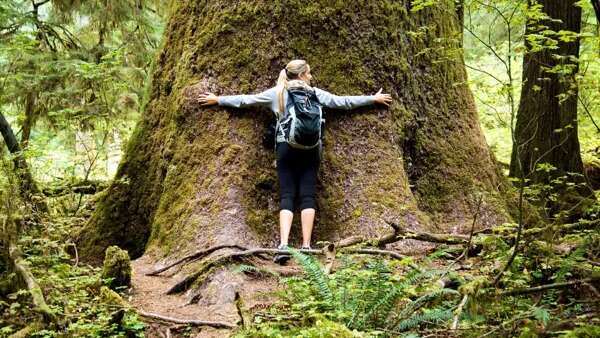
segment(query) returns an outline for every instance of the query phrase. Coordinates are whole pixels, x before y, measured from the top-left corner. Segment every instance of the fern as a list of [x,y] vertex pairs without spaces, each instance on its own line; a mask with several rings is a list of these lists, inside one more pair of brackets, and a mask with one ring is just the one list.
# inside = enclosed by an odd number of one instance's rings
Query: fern
[[[360,329],[364,328],[366,323],[372,315],[366,315],[374,308],[385,298],[390,294],[391,272],[382,261],[377,261],[367,265],[368,271],[368,277],[359,279],[359,284],[358,286],[359,294],[355,295],[354,300],[350,309],[353,315],[347,323],[348,327]],[[375,316],[377,313],[373,313]]]
[[239,264],[234,270],[233,268],[233,272],[238,273],[243,273],[256,275],[261,276],[270,275],[276,277],[280,276],[278,272],[267,269],[254,266],[255,265]]
[[402,288],[395,287],[391,292],[389,292],[382,298],[377,302],[371,306],[366,306],[367,310],[365,315],[363,317],[365,321],[374,321],[376,325],[374,326],[378,326],[388,317],[394,306],[397,302],[399,298],[403,295],[404,291]]
[[401,318],[406,318],[415,312],[419,310],[422,306],[431,301],[445,295],[450,294],[459,295],[460,293],[452,289],[442,288],[444,289],[438,289],[431,292],[423,295],[411,302],[398,314],[398,318],[403,319]]
[[291,254],[303,268],[309,279],[316,288],[318,294],[327,307],[334,308],[334,298],[333,293],[328,284],[328,276],[323,271],[320,265],[313,257],[304,254],[297,250],[290,248],[289,250]]
[[453,314],[451,310],[447,309],[440,309],[439,308],[423,313],[417,313],[413,314],[410,318],[403,320],[397,325],[396,330],[401,331],[412,329],[424,323],[429,323],[438,324],[446,321],[452,318]]

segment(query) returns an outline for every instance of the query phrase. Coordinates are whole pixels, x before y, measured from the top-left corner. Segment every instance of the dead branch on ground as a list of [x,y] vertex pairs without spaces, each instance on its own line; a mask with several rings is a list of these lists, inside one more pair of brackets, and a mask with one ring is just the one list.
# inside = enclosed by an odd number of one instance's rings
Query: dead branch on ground
[[504,291],[500,293],[501,296],[508,295],[521,295],[534,293],[543,291],[551,289],[563,289],[578,285],[591,283],[600,281],[600,277],[593,277],[584,279],[565,282],[549,284],[532,287],[515,289]]
[[[5,218],[3,223],[3,229],[7,237],[8,243],[8,255],[16,271],[25,282],[27,288],[32,297],[33,303],[37,312],[41,314],[46,322],[51,323],[57,322],[57,318],[46,303],[44,296],[40,287],[25,261],[16,243],[17,228],[13,220]],[[8,220],[8,229],[6,224]]]

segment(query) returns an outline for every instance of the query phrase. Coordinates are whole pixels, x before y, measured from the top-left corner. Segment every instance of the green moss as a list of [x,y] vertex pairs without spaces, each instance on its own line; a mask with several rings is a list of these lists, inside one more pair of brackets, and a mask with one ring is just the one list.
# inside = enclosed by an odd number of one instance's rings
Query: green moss
[[118,293],[103,285],[100,289],[100,300],[104,303],[113,306],[124,308],[129,308],[130,306]]
[[131,276],[132,272],[130,260],[128,253],[116,246],[111,246],[107,248],[101,276],[104,279],[109,279],[108,286],[113,289],[118,287],[129,286],[131,282]]
[[[262,2],[244,0],[233,3],[218,0],[209,2],[175,1],[165,33],[163,48],[156,59],[145,111],[128,146],[115,181],[83,234],[85,246],[90,252],[117,242],[137,257],[147,250],[159,256],[178,255],[215,243],[222,227],[246,228],[254,238],[270,241],[277,223],[277,186],[265,187],[264,181],[276,182],[272,151],[260,147],[263,126],[270,118],[270,113],[253,109],[237,111],[215,108],[205,109],[189,102],[189,90],[214,91],[217,95],[256,92],[274,86],[279,71],[291,58],[306,58],[311,65],[319,86],[338,94],[351,95],[374,93],[381,87],[393,95],[395,102],[389,109],[363,108],[354,113],[327,111],[326,142],[321,169],[318,201],[319,219],[315,234],[323,239],[360,232],[372,234],[382,230],[384,217],[403,218],[412,214],[425,227],[430,216],[465,218],[457,210],[469,210],[467,196],[477,190],[489,192],[490,200],[500,198],[496,188],[501,180],[495,171],[477,124],[477,117],[469,90],[461,84],[465,78],[465,70],[448,60],[445,50],[455,46],[448,38],[460,30],[459,24],[448,13],[454,10],[445,2],[409,16],[407,1],[356,1],[349,9],[347,1],[315,1],[308,3],[298,0]],[[414,169],[407,170],[409,156]],[[222,224],[224,219],[235,224]]]

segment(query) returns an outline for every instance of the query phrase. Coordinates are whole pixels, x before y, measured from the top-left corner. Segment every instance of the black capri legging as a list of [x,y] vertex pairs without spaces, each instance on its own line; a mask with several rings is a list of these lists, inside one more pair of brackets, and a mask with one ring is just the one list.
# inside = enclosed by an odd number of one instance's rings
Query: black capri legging
[[277,169],[280,186],[280,209],[285,210],[294,211],[295,196],[299,195],[300,210],[311,208],[316,208],[316,190],[317,174],[320,160],[319,147],[307,150],[293,148],[284,142],[279,142],[276,147],[277,159]]

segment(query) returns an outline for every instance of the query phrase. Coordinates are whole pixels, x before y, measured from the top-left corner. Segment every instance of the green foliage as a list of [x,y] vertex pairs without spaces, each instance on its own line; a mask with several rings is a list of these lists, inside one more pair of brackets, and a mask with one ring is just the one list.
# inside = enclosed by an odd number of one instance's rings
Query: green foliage
[[161,6],[160,1],[147,1],[107,3],[103,1],[30,1],[17,0],[0,3],[0,78],[4,79],[0,98],[0,110],[6,115],[14,131],[19,132],[37,179],[47,181],[57,177],[79,176],[86,179],[92,177],[105,179],[115,173],[116,164],[112,163],[108,169],[100,164],[112,161],[108,145],[119,148],[122,139],[127,137],[138,112],[148,68],[162,30],[160,18],[156,11]]
[[271,276],[274,277],[279,277],[279,273],[266,268],[258,267],[253,265],[241,264],[234,269],[233,268],[233,272],[242,273],[259,277]]
[[318,295],[323,302],[325,307],[329,308],[333,308],[334,304],[334,298],[333,293],[328,284],[328,276],[323,271],[320,265],[315,258],[309,255],[306,255],[290,247],[290,251],[293,257],[300,263],[308,277],[309,280],[316,288]]
[[[512,147],[510,130],[511,120],[511,111],[515,113],[519,101],[522,66],[522,55],[526,50],[524,44],[525,39],[532,44],[531,50],[554,49],[559,41],[568,41],[576,37],[580,38],[579,72],[575,77],[579,91],[578,130],[582,156],[585,164],[599,159],[594,150],[600,146],[597,112],[600,106],[600,95],[598,89],[600,85],[600,60],[598,56],[599,37],[596,33],[598,25],[590,1],[579,1],[578,5],[583,9],[581,32],[560,31],[556,32],[546,29],[525,36],[524,26],[527,21],[539,21],[547,17],[538,3],[528,7],[526,2],[495,0],[491,1],[467,0],[465,4],[465,19],[464,48],[469,80],[477,104],[481,122],[488,143],[501,163],[509,164]],[[573,73],[573,65],[563,63],[547,71],[566,75]],[[563,96],[559,99],[563,100],[567,97]]]
[[[123,318],[115,323],[113,317],[124,305],[106,296],[102,289],[103,282],[100,269],[87,265],[77,264],[73,257],[67,253],[69,246],[67,239],[73,225],[68,218],[60,221],[44,223],[44,235],[37,231],[32,231],[20,238],[19,245],[23,249],[24,256],[41,288],[49,307],[57,314],[59,321],[58,326],[50,325],[34,332],[30,337],[144,337],[145,325],[133,310],[126,308]],[[24,288],[0,298],[0,321],[3,322],[2,335],[13,333],[28,325],[40,320],[31,305],[31,298]]]
[[[343,267],[331,275],[326,275],[316,259],[292,249],[292,254],[305,271],[305,277],[287,279],[288,290],[280,295],[283,303],[271,309],[274,317],[282,319],[275,322],[263,322],[258,316],[252,332],[258,336],[274,337],[282,333],[302,332],[316,323],[336,322],[359,336],[385,336],[387,332],[398,332],[421,327],[431,327],[446,321],[452,313],[451,308],[456,305],[454,299],[458,292],[436,286],[433,282],[438,273],[434,271],[425,272],[411,271],[407,273],[400,273],[398,264],[372,259],[353,260],[343,256]],[[293,318],[293,322],[286,322],[284,318]]]

